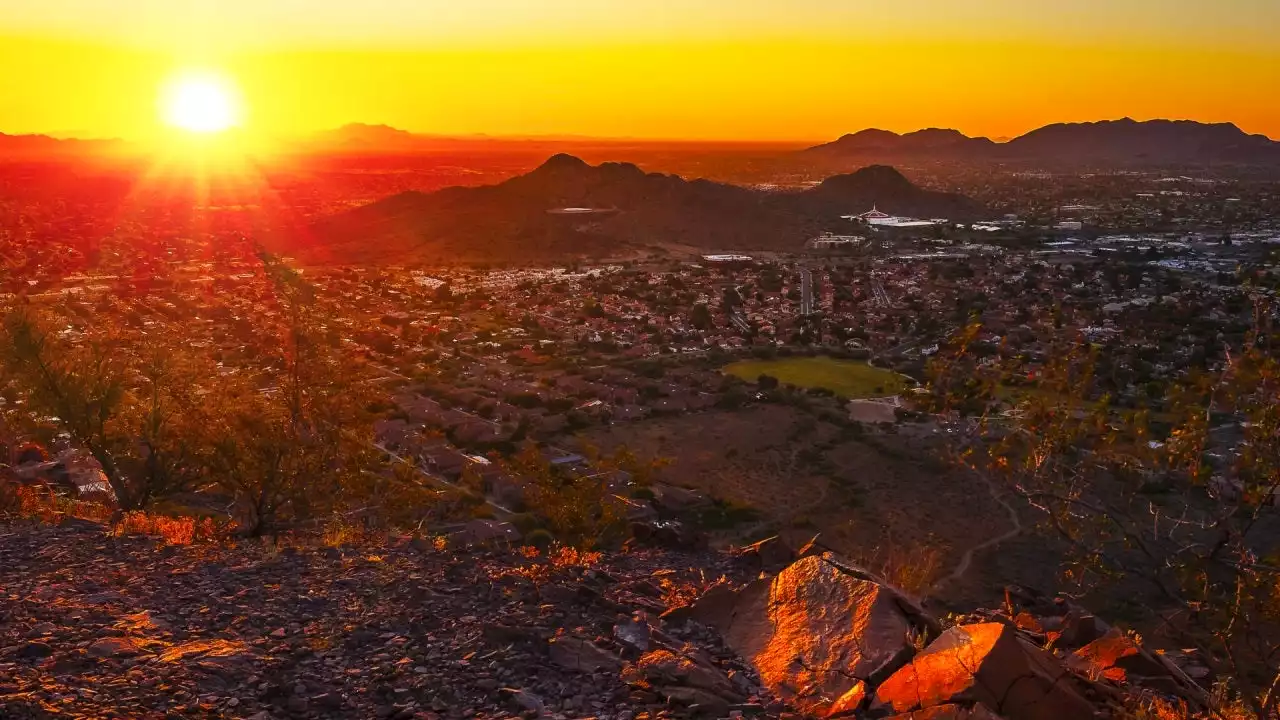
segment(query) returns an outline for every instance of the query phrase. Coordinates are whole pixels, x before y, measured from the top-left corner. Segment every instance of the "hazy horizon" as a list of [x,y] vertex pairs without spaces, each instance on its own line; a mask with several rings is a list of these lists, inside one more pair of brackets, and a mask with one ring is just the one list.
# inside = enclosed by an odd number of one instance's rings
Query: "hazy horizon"
[[[260,146],[275,143],[303,143],[353,127],[381,128],[408,133],[418,138],[448,141],[542,142],[577,142],[669,144],[791,146],[804,147],[832,142],[844,136],[871,130],[883,130],[902,135],[931,130],[956,130],[971,138],[986,137],[999,145],[1049,125],[1072,123],[1081,124],[1133,120],[1140,123],[1154,121],[1193,122],[1205,124],[1224,123],[1235,125],[1245,133],[1263,136],[1280,143],[1280,137],[1253,131],[1231,121],[1207,121],[1194,118],[1164,117],[1139,118],[1127,117],[1110,117],[1091,120],[1055,121],[1003,136],[990,136],[968,133],[963,130],[935,124],[903,129],[879,127],[852,128],[837,135],[825,137],[749,138],[654,136],[616,136],[563,133],[535,134],[499,134],[479,132],[463,133],[448,133],[409,129],[385,124],[355,120],[336,126],[288,135],[258,136],[256,144]],[[13,137],[40,136],[61,140],[100,142],[120,142],[133,145],[146,145],[146,140],[136,137],[97,135],[85,132],[60,130],[50,131],[8,132],[0,128],[0,135]]]

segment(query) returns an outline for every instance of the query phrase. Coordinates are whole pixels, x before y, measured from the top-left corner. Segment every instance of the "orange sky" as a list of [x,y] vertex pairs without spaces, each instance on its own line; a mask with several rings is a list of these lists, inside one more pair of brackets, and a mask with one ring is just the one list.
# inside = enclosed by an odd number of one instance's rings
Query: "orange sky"
[[0,0],[0,132],[37,132],[146,139],[161,131],[156,94],[173,74],[193,69],[221,73],[241,89],[246,130],[264,136],[288,136],[360,121],[436,133],[515,135],[562,134],[672,138],[825,139],[869,126],[902,131],[931,126],[955,127],[971,134],[1013,135],[1053,121],[1165,117],[1235,122],[1248,131],[1280,137],[1280,3],[1273,0],[1076,0],[1072,3],[1025,0],[871,2],[867,0],[632,0],[362,0]]

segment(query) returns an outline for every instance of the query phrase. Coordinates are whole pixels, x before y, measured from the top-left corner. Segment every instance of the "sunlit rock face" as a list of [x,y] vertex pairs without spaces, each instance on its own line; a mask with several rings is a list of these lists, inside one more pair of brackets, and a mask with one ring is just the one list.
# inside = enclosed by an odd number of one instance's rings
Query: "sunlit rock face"
[[1068,720],[1094,717],[1092,706],[1074,689],[1069,672],[1053,657],[1019,637],[1015,628],[1003,623],[981,623],[950,628],[878,687],[870,709],[880,715],[905,713],[957,703],[976,703],[993,710],[1009,720]]
[[860,705],[867,684],[874,685],[908,661],[913,651],[910,641],[911,634],[922,630],[921,620],[911,614],[910,603],[895,591],[858,574],[826,555],[803,558],[773,577],[751,583],[731,598],[717,598],[713,608],[708,606],[698,619],[717,627],[728,644],[756,667],[764,683],[783,697],[814,714],[827,715],[848,712]]

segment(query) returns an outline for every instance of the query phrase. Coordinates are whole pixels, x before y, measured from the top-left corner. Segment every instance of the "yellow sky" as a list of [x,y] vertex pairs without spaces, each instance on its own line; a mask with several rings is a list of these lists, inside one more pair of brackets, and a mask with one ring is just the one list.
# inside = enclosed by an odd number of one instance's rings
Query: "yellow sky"
[[145,138],[160,132],[156,93],[172,75],[192,68],[222,73],[241,88],[247,129],[266,136],[294,135],[361,120],[423,132],[755,139],[823,139],[870,126],[902,131],[931,126],[955,127],[971,134],[1014,135],[1048,122],[1121,117],[1166,117],[1235,122],[1248,131],[1280,137],[1280,3],[1273,0],[1111,0],[1077,0],[1072,3],[996,0],[981,2],[830,0],[647,0],[638,3],[603,0],[365,0],[360,3],[331,0],[0,0],[0,132],[36,132]]

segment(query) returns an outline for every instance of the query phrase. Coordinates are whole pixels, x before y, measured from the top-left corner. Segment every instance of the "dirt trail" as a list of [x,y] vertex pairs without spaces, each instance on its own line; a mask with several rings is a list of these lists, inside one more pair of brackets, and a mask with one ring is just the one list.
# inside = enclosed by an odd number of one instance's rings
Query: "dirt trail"
[[992,498],[1005,509],[1012,525],[1011,529],[997,536],[987,540],[966,550],[952,572],[935,583],[932,592],[936,592],[940,588],[963,577],[970,568],[975,554],[987,550],[1015,537],[1023,531],[1023,525],[1015,509],[1002,496],[993,482],[989,478],[978,476],[986,484]]

